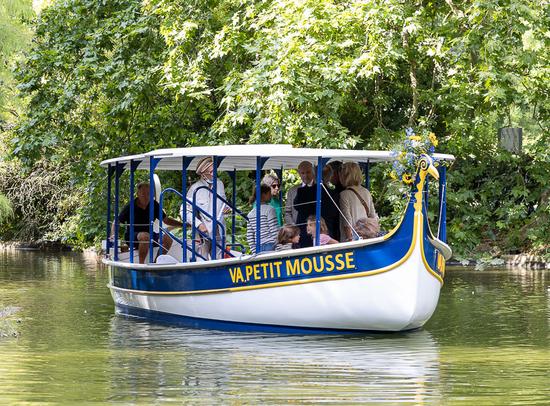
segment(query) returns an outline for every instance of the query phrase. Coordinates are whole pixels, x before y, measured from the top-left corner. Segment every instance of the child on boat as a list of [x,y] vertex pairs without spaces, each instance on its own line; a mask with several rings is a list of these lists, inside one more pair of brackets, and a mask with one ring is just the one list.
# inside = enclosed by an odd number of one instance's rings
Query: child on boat
[[[335,244],[339,242],[328,235],[328,229],[325,221],[321,216],[320,221],[320,230],[319,245]],[[316,228],[316,216],[310,215],[307,219],[307,232],[312,238],[315,246]]]
[[275,251],[289,250],[297,246],[299,242],[300,238],[300,228],[294,225],[284,225],[279,231],[277,238],[277,243],[275,246]]
[[[272,206],[268,205],[272,195],[270,187],[264,184],[260,185],[260,244],[260,252],[273,250],[276,242],[276,237],[279,230],[277,215],[275,210]],[[248,213],[247,236],[247,240],[252,253],[256,255],[256,217],[257,211],[255,207]]]

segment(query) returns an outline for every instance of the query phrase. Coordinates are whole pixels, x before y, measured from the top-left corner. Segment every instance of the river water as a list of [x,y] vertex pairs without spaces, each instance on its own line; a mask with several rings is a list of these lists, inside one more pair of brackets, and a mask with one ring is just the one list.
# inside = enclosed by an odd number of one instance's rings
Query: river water
[[95,259],[79,254],[50,254],[5,250],[0,252],[0,404],[94,403],[157,404],[173,402],[189,404],[291,404],[329,403],[358,404],[362,403],[439,404],[550,404],[550,271],[514,269],[492,269],[481,271],[463,268],[448,269],[437,312],[423,329],[409,333],[344,336],[303,336],[235,333],[177,328],[126,319],[114,314],[114,306],[107,288],[107,270],[95,264]]

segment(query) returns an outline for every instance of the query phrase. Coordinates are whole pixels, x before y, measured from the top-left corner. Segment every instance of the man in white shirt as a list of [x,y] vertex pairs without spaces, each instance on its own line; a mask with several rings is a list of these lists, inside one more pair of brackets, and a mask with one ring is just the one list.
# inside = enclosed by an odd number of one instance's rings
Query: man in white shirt
[[298,166],[298,172],[302,182],[300,185],[293,186],[292,188],[288,190],[286,197],[285,208],[285,224],[290,225],[296,224],[298,213],[294,204],[294,200],[297,194],[298,188],[305,186],[313,186],[315,183],[315,174],[313,166],[311,162],[306,161],[302,161]]
[[[187,193],[187,199],[193,202],[193,196],[196,190],[202,186],[207,187],[201,189],[196,192],[196,205],[203,210],[211,215],[213,214],[213,162],[211,157],[206,157],[199,162],[197,166],[196,172],[201,178],[191,186]],[[214,235],[213,230],[213,222],[211,218],[197,211],[194,213],[191,205],[187,203],[186,210],[186,222],[191,225],[193,222],[193,217],[195,217],[195,225],[201,232],[206,233],[211,237]],[[223,214],[232,211],[222,200],[218,198],[216,208],[216,215],[218,223],[218,228],[216,234],[216,240],[217,244],[221,244],[221,238],[225,233],[226,228]],[[219,197],[226,199],[225,190],[224,186],[220,179],[217,179],[217,193]],[[221,255],[221,250],[217,247],[216,256],[219,259]],[[180,214],[183,219],[183,204],[180,208]]]

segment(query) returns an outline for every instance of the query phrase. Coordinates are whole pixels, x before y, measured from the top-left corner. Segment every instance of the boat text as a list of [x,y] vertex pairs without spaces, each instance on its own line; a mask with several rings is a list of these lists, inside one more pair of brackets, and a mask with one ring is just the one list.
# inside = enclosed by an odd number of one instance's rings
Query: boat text
[[354,258],[353,252],[349,252],[310,257],[290,258],[285,260],[281,260],[230,267],[228,270],[233,284],[247,283],[253,281],[267,281],[285,278],[305,275],[318,274],[355,270]]

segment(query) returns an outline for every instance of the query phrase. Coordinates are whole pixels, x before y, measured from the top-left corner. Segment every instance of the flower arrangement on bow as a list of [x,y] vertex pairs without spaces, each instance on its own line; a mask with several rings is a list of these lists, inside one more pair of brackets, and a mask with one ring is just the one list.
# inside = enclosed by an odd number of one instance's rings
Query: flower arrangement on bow
[[391,155],[395,158],[390,176],[394,179],[402,182],[406,185],[410,185],[414,183],[417,165],[419,159],[422,154],[426,154],[432,156],[438,143],[437,138],[434,133],[426,129],[416,132],[411,128],[405,129],[405,136],[404,140],[395,146],[392,150]]

